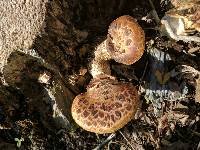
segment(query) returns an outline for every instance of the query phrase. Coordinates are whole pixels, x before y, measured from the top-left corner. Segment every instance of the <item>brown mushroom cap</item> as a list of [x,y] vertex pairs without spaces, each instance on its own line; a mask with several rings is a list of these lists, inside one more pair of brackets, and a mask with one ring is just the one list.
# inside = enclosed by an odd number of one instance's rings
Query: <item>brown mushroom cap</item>
[[108,48],[107,48],[109,53],[114,60],[120,63],[122,63],[128,65],[132,64],[138,60],[140,59],[144,52],[145,44],[145,36],[144,32],[140,26],[134,18],[130,16],[126,15],[118,18],[111,23],[109,27],[108,33],[107,44]]
[[87,92],[76,96],[73,102],[72,107],[72,115],[76,123],[84,129],[88,131],[97,133],[101,134],[106,133],[111,133],[121,128],[130,121],[135,114],[137,110],[139,103],[139,97],[136,88],[132,85],[128,83],[120,82],[105,76],[104,77],[96,78],[91,81],[87,88]]

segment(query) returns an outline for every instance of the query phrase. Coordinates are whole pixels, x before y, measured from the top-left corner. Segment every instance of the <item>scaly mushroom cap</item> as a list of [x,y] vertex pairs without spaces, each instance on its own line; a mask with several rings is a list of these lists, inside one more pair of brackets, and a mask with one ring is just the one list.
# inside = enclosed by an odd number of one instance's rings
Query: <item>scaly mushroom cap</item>
[[106,133],[111,133],[121,128],[130,121],[135,114],[137,110],[139,103],[139,97],[136,88],[132,85],[128,83],[120,82],[105,76],[104,77],[96,78],[91,81],[87,88],[87,92],[79,95],[74,99],[72,106],[72,115],[76,123],[84,129],[88,131],[97,133],[101,134]]
[[108,32],[107,44],[108,48],[107,48],[109,53],[114,60],[120,63],[122,63],[128,65],[132,64],[138,60],[140,59],[144,52],[145,44],[145,36],[144,32],[137,22],[133,17],[126,15],[118,18],[111,23],[109,27]]

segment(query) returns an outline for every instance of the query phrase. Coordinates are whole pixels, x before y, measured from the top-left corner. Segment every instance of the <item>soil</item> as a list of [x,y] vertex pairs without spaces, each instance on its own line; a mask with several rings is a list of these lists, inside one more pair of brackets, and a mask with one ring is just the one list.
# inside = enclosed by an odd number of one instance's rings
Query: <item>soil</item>
[[[45,18],[46,27],[44,33],[34,39],[32,50],[29,54],[18,51],[11,53],[1,75],[1,79],[4,78],[0,84],[0,149],[4,150],[21,149],[19,150],[30,149],[52,150],[57,149],[87,150],[96,149],[108,150],[159,149],[168,149],[172,150],[177,149],[200,149],[200,106],[199,102],[200,77],[199,73],[200,69],[200,44],[193,42],[188,43],[181,41],[178,42],[161,35],[157,27],[159,26],[151,14],[152,8],[147,0],[78,0],[68,1],[50,0],[46,6],[47,10]],[[141,59],[136,63],[130,66],[123,65],[110,60],[112,73],[118,80],[130,82],[137,87],[141,96],[141,108],[135,118],[124,127],[113,134],[106,134],[100,135],[88,132],[82,129],[75,124],[70,113],[71,104],[75,96],[85,91],[88,84],[92,77],[89,72],[89,63],[92,59],[96,45],[106,38],[108,27],[111,22],[121,15],[129,15],[135,17],[145,32],[146,40],[146,48],[145,53]],[[165,83],[163,75],[158,85],[166,85],[172,82],[177,86],[177,90],[172,91],[172,95],[179,93],[177,99],[166,96],[161,102],[154,99],[149,101],[146,94],[147,87],[152,92],[151,86],[148,85],[152,70],[152,65],[148,50],[154,48],[163,52],[171,57],[170,63],[165,64],[166,70],[166,74],[172,70],[176,70],[177,75],[167,78]],[[151,0],[160,19],[167,11],[172,7],[169,0]],[[187,89],[187,93],[183,93],[182,82]],[[159,102],[161,108],[156,107]],[[37,52],[37,56],[32,54]],[[155,87],[158,90],[160,86]]]

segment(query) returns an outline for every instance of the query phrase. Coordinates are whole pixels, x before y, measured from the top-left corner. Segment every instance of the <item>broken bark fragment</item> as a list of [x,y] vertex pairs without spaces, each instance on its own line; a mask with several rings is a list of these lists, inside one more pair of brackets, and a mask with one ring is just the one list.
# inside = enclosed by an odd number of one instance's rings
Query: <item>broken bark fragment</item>
[[46,5],[48,1],[49,0],[37,0],[31,1],[17,0],[19,1],[13,0],[8,0],[4,1],[0,1],[0,14],[1,18],[0,25],[0,71],[2,71],[2,69],[8,57],[11,52],[17,49],[21,49],[24,51],[32,46],[33,43],[36,36],[40,34],[41,30],[43,30],[45,25],[44,23],[46,12]]
[[[28,112],[31,113],[36,110],[40,113],[43,124],[49,128],[53,127],[52,126],[56,126],[52,128],[70,128],[70,120],[71,116],[70,109],[72,100],[74,97],[73,91],[70,91],[69,87],[64,83],[62,78],[58,76],[58,73],[46,64],[45,64],[41,58],[34,57],[30,55],[17,51],[16,51],[11,54],[6,65],[4,68],[3,73],[6,83],[11,86],[18,88],[21,93],[25,96],[28,107]],[[48,81],[45,83],[41,82],[41,75],[48,74]],[[50,125],[49,122],[53,122]]]

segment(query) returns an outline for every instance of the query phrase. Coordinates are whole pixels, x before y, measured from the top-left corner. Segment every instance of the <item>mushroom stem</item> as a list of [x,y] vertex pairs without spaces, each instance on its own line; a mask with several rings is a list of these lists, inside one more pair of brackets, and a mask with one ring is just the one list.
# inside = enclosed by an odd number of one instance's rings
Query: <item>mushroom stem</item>
[[99,75],[102,74],[111,75],[111,73],[110,66],[108,60],[112,59],[111,58],[111,57],[108,52],[106,48],[106,41],[107,40],[103,41],[100,45],[96,47],[96,49],[94,53],[94,58],[91,63],[91,68],[90,72],[93,77],[94,78],[95,78]]

